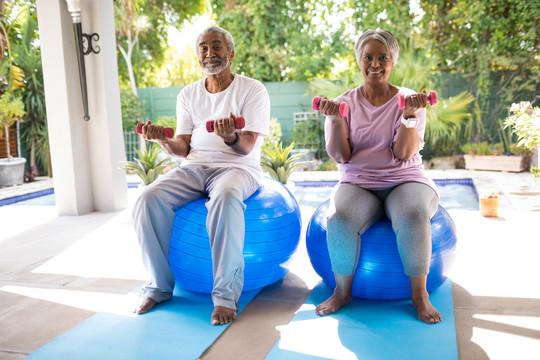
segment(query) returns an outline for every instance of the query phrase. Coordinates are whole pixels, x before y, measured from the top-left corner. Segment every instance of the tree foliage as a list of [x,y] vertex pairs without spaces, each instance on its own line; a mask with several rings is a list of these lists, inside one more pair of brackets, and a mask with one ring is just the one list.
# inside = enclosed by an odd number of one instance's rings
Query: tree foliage
[[[301,0],[247,0],[243,1],[225,0],[211,0],[217,24],[231,32],[235,40],[235,59],[233,64],[237,72],[265,81],[307,80],[317,76],[329,76],[333,61],[345,52],[346,45],[343,41],[344,37],[344,27],[342,23],[333,29],[325,22],[333,8],[333,2],[324,0],[315,0],[308,2]],[[319,27],[323,31],[315,31]]]
[[29,1],[17,1],[10,3],[18,11],[10,11],[10,33],[12,56],[12,62],[21,73],[21,97],[25,113],[20,127],[22,140],[26,149],[30,150],[29,159],[29,165],[34,173],[39,169],[50,174],[49,147],[47,128],[46,111],[41,54],[38,39],[38,27],[35,2]]
[[410,2],[407,0],[381,0],[377,1],[367,0],[349,0],[347,5],[353,10],[351,17],[351,21],[357,33],[354,39],[354,42],[360,33],[367,30],[380,28],[392,32],[400,41],[400,45],[404,45],[405,39],[410,39],[414,32],[412,25],[414,17],[410,8]]
[[[118,0],[115,4],[115,24],[117,31],[116,37],[118,44],[126,49],[131,45],[134,51],[129,56],[133,70],[133,78],[136,79],[137,86],[155,86],[154,75],[167,60],[164,55],[167,47],[168,32],[169,26],[180,26],[185,20],[189,20],[193,15],[202,13],[204,10],[205,0]],[[119,79],[122,87],[131,87],[128,65],[123,55],[118,57]]]
[[139,98],[135,95],[128,89],[124,88],[125,89],[120,89],[120,94],[122,113],[122,126],[124,130],[128,130],[133,131],[136,127],[139,122],[143,122],[144,110],[144,106],[140,103]]
[[[439,71],[463,73],[470,81],[471,90],[475,95],[486,130],[484,137],[490,140],[498,132],[500,119],[504,118],[511,103],[523,100],[534,102],[539,100],[538,87],[540,76],[540,38],[539,34],[540,22],[540,6],[536,0],[456,0],[452,1],[440,0],[419,1],[425,13],[420,23],[422,33],[431,52],[444,60],[439,63]],[[480,134],[470,134],[478,138]]]

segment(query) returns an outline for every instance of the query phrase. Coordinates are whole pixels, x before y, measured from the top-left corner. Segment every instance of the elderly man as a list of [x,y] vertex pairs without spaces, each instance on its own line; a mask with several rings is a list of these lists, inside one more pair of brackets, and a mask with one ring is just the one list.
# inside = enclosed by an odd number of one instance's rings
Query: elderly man
[[[142,251],[143,262],[151,276],[151,281],[142,288],[140,305],[133,311],[139,314],[146,313],[157,304],[171,298],[175,282],[168,259],[171,234],[176,210],[201,197],[207,197],[206,206],[208,210],[206,225],[212,251],[214,284],[211,296],[214,304],[211,320],[212,325],[226,324],[234,320],[238,309],[237,302],[242,291],[244,263],[242,252],[245,232],[244,215],[245,205],[243,201],[255,192],[260,185],[263,175],[260,165],[260,155],[263,138],[269,132],[270,102],[268,92],[260,82],[231,72],[231,64],[234,58],[234,40],[229,32],[217,26],[206,28],[199,36],[196,45],[200,66],[207,77],[183,88],[177,97],[177,122],[176,137],[169,139],[163,136],[164,127],[147,122],[142,129],[143,138],[158,143],[167,154],[185,158],[180,166],[161,177],[143,191],[136,203],[133,212],[134,225]],[[235,128],[235,119],[240,116],[245,118],[245,127],[240,131]],[[214,119],[214,132],[207,132],[206,123]]]

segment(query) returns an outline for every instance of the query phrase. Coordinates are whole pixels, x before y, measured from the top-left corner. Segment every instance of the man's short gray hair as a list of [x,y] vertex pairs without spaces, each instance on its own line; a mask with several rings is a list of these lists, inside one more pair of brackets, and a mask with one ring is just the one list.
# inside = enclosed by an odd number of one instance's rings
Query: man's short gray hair
[[377,40],[381,42],[386,48],[389,52],[392,58],[394,65],[396,64],[399,56],[399,45],[397,40],[393,34],[390,31],[377,29],[378,30],[367,30],[360,36],[355,45],[355,53],[357,62],[360,67],[360,62],[362,54],[363,48],[368,41],[373,40]]
[[197,54],[199,51],[199,46],[201,38],[201,37],[207,33],[211,33],[212,32],[220,34],[224,36],[226,44],[228,51],[234,50],[234,40],[231,34],[226,30],[218,26],[210,26],[203,30],[199,35],[196,42],[195,47]]

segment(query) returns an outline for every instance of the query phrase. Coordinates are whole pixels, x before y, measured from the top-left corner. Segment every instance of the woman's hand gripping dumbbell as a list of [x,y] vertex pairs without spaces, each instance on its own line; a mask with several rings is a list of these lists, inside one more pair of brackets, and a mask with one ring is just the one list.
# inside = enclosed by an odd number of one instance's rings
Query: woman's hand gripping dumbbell
[[[435,91],[431,91],[427,96],[427,102],[432,106],[436,105],[437,103],[437,95]],[[407,100],[410,96],[405,97],[403,94],[399,94],[398,99],[398,105],[399,109],[404,110],[406,106]],[[426,94],[425,90],[421,93]],[[416,104],[415,107],[419,107]]]
[[[174,135],[174,129],[169,127],[161,127],[163,126],[152,124],[150,121],[145,124],[143,123],[138,123],[136,128],[136,132],[139,134],[143,134],[143,126],[147,125],[151,125],[157,129],[162,128],[162,133],[163,137],[168,138],[172,138]],[[148,126],[145,131],[148,132]]]
[[322,98],[317,96],[313,98],[312,103],[312,109],[318,112],[321,108],[321,102],[323,107],[323,112],[322,110],[323,115],[338,115],[344,118],[348,113],[349,109],[349,105],[345,102],[337,103],[336,101],[330,100],[326,97]]

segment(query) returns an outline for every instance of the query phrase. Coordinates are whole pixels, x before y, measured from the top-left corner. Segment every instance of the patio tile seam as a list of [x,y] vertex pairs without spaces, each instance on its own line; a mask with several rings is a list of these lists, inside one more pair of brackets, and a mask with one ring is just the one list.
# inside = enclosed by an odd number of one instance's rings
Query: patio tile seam
[[25,265],[7,272],[5,273],[0,274],[0,279],[6,276],[9,276],[28,269],[36,267],[45,263],[52,259],[55,256],[51,256],[51,257],[46,258],[35,262],[30,264]]
[[254,300],[267,301],[283,302],[292,303],[304,303],[307,298],[308,298],[309,294],[309,292],[305,297],[301,297],[299,296],[296,298],[283,299],[276,297],[268,296],[262,295],[264,296],[256,296]]
[[503,308],[502,306],[499,308],[477,307],[454,306],[454,310],[475,311],[481,311],[481,314],[486,315],[492,314],[495,315],[513,315],[517,316],[529,314],[531,316],[540,317],[540,311],[532,310],[522,310]]
[[15,285],[13,284],[19,285],[23,284],[27,286],[36,287],[57,288],[64,288],[66,284],[58,283],[54,283],[38,282],[32,281],[14,280],[4,279],[0,278],[0,284],[5,283],[11,285]]
[[78,290],[82,291],[95,292],[97,291],[105,293],[118,294],[129,294],[134,292],[139,288],[137,287],[127,289],[123,288],[102,287],[80,286],[74,286],[68,285],[74,281],[74,280],[64,284],[52,283],[27,281],[15,280],[4,279],[0,278],[0,286],[5,285],[24,285],[35,288],[41,288],[63,290]]
[[0,349],[0,354],[4,353],[6,354],[19,355],[23,355],[27,356],[31,354],[29,352],[17,351],[4,349]]

